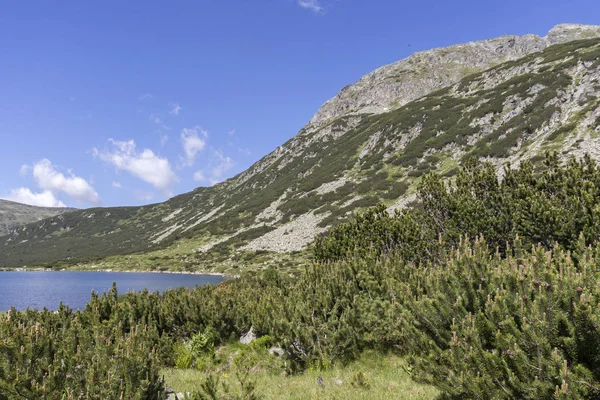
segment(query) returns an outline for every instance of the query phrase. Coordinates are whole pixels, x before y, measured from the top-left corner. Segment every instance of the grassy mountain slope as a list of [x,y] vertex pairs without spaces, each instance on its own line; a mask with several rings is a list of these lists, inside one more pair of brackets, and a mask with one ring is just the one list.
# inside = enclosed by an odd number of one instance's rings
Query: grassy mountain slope
[[39,207],[27,205],[5,200],[0,200],[0,236],[5,235],[17,227],[75,210],[71,208],[53,208]]
[[[518,59],[500,64],[481,72],[464,69],[464,79],[386,112],[351,112],[310,123],[296,136],[241,174],[212,188],[200,188],[160,204],[138,207],[82,210],[28,225],[0,239],[0,266],[11,267],[97,260],[109,256],[117,263],[133,259],[132,268],[142,264],[150,268],[170,267],[207,270],[217,264],[267,264],[270,258],[279,261],[291,252],[302,251],[316,235],[361,209],[383,201],[392,209],[402,207],[414,200],[414,186],[426,172],[434,171],[451,178],[461,161],[471,155],[489,159],[500,165],[506,162],[515,164],[524,159],[540,160],[545,150],[559,150],[564,156],[587,153],[600,160],[600,39],[585,39],[556,44]],[[137,252],[130,259],[116,256]]]

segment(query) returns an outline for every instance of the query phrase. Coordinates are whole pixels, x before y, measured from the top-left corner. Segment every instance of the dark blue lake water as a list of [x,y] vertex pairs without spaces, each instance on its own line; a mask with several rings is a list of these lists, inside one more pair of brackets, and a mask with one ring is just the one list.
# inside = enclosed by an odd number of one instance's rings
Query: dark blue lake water
[[101,293],[110,289],[113,282],[117,283],[118,292],[122,294],[131,291],[139,291],[145,289],[162,292],[170,288],[185,287],[191,288],[208,284],[216,284],[221,282],[225,279],[219,276],[203,275],[167,274],[143,273],[91,272],[0,272],[0,311],[8,311],[12,305],[21,311],[28,307],[40,309],[44,307],[51,309],[56,309],[61,301],[74,309],[84,308],[89,299],[92,290]]

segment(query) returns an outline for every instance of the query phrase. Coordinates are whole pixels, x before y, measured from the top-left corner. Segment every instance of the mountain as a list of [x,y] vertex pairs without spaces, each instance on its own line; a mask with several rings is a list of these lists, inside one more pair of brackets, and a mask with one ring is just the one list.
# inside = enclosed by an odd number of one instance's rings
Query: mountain
[[75,210],[72,208],[57,208],[37,207],[0,199],[0,236],[6,235],[6,234],[20,226],[24,225]]
[[357,211],[383,200],[391,210],[405,206],[415,200],[415,187],[424,173],[434,171],[451,178],[464,158],[472,156],[488,159],[500,167],[507,162],[515,164],[526,158],[539,163],[545,151],[559,151],[564,157],[588,153],[600,160],[600,26],[558,25],[545,36],[510,36],[421,52],[368,74],[327,102],[297,135],[239,175],[211,188],[200,188],[162,203],[141,207],[100,208],[77,211],[24,226],[0,239],[0,266],[45,265],[60,266],[79,262],[94,267],[204,269],[225,270],[248,266],[285,265],[304,259],[303,250],[317,235]]
[[549,46],[574,40],[599,37],[600,27],[574,24],[560,24],[551,29],[545,38],[536,35],[514,36],[504,36],[494,39],[468,43],[416,53],[405,59],[378,69],[361,78],[358,82],[343,89],[332,99],[325,103],[310,121],[309,127],[318,127],[331,120],[344,115],[367,113],[382,113],[398,107],[443,87],[457,82],[467,75],[484,70],[504,62],[515,60],[544,49]]

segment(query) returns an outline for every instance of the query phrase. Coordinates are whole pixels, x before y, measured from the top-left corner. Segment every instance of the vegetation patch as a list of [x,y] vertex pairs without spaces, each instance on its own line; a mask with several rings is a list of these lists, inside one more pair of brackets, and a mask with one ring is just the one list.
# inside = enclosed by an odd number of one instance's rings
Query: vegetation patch
[[[146,291],[119,295],[116,287],[101,296],[94,293],[85,309],[76,313],[61,304],[57,311],[13,310],[0,316],[0,393],[7,397],[46,398],[77,398],[81,392],[89,399],[124,398],[163,399],[167,391],[163,375],[177,390],[190,390],[192,399],[228,396],[247,399],[275,395],[289,388],[303,389],[302,395],[320,398],[339,395],[345,398],[399,397],[409,392],[427,399],[438,395],[448,398],[597,398],[600,392],[600,288],[598,238],[600,234],[600,167],[588,157],[561,166],[556,155],[548,155],[539,173],[527,161],[514,170],[507,169],[500,182],[492,165],[468,161],[451,185],[430,174],[421,180],[419,195],[422,207],[389,216],[382,205],[359,215],[320,239],[314,247],[314,261],[295,276],[270,269],[202,288],[172,290],[159,294]],[[240,337],[251,331],[257,339],[249,345],[237,344]]]

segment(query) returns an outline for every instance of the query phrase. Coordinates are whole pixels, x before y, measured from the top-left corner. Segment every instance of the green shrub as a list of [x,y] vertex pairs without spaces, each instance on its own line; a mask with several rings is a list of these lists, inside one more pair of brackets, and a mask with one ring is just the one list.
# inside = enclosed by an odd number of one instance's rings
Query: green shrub
[[255,349],[260,350],[264,350],[270,347],[273,343],[273,338],[269,335],[265,335],[261,337],[254,340],[251,344],[251,346]]
[[195,360],[206,354],[214,353],[214,346],[218,343],[219,339],[219,333],[212,326],[207,326],[204,331],[195,335],[191,338],[190,345],[191,353]]
[[548,141],[552,141],[564,134],[567,134],[571,132],[575,129],[577,125],[574,123],[570,123],[563,125],[552,132],[547,138]]
[[371,386],[363,371],[358,371],[352,376],[351,385],[356,388],[363,389],[367,390],[371,388]]
[[[314,249],[317,262],[308,265],[294,280],[272,271],[229,280],[217,286],[172,290],[159,295],[146,291],[119,296],[115,287],[102,296],[93,294],[87,307],[78,313],[61,306],[58,311],[14,311],[0,316],[0,392],[10,398],[21,392],[28,398],[59,398],[81,392],[91,399],[119,398],[164,399],[164,383],[158,374],[159,366],[190,366],[209,370],[216,364],[214,347],[225,341],[234,341],[251,327],[260,338],[234,357],[241,391],[252,397],[256,391],[250,373],[253,368],[284,367],[290,373],[348,362],[368,349],[398,353],[409,358],[415,379],[436,385],[447,398],[598,398],[600,383],[600,226],[600,168],[588,157],[561,165],[555,155],[548,155],[539,173],[528,163],[506,170],[500,182],[492,165],[468,161],[451,185],[432,174],[424,177],[418,190],[422,207],[389,216],[383,204],[359,215],[320,238]],[[275,342],[287,352],[283,358],[269,357],[265,348]],[[220,395],[227,390],[214,379],[203,387]],[[369,381],[356,374],[356,385],[365,386]]]
[[600,226],[595,221],[600,220],[600,210],[592,205],[600,201],[600,170],[588,155],[583,161],[570,160],[566,167],[561,166],[557,156],[548,154],[544,165],[538,174],[531,163],[525,161],[516,170],[506,169],[503,181],[498,179],[495,168],[490,164],[480,163],[472,158],[466,163],[453,184],[445,184],[439,176],[433,174],[425,177],[419,185],[418,194],[424,208],[403,212],[395,216],[387,215],[384,205],[371,210],[349,222],[333,228],[327,235],[317,238],[314,246],[316,260],[338,260],[355,251],[363,252],[374,250],[378,252],[400,251],[407,260],[433,260],[439,253],[438,237],[442,235],[444,240],[452,246],[459,242],[461,234],[471,236],[483,234],[491,247],[506,248],[507,242],[512,235],[519,234],[531,244],[541,244],[549,249],[556,241],[566,249],[572,249],[578,238],[579,233],[583,232],[586,242],[590,244],[600,237]]
[[175,367],[179,369],[187,369],[192,367],[193,361],[193,357],[192,352],[189,345],[184,343],[177,343],[173,348],[174,357],[175,363]]
[[455,167],[450,169],[449,170],[442,174],[442,176],[447,177],[451,177],[456,176],[459,172],[460,171],[459,167]]
[[414,177],[414,178],[423,176],[424,175],[428,172],[428,170],[424,170],[416,169],[418,170],[413,170],[408,172],[407,175],[409,177]]
[[406,182],[402,181],[396,181],[398,182],[393,182],[387,191],[383,194],[383,198],[386,199],[395,199],[399,198],[404,195],[407,191],[409,187],[409,186]]

